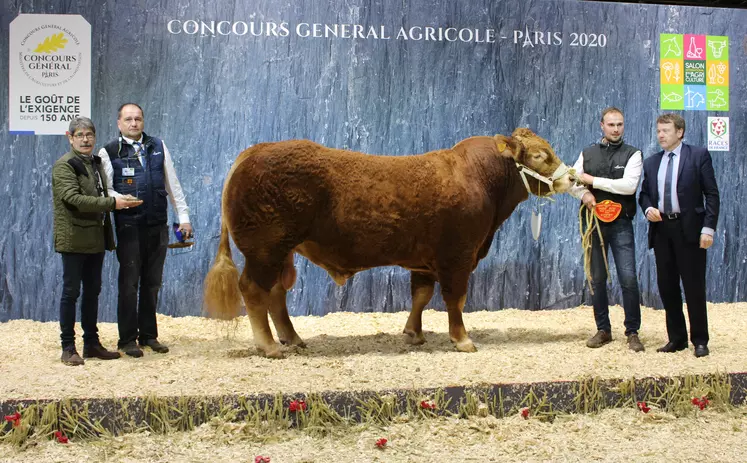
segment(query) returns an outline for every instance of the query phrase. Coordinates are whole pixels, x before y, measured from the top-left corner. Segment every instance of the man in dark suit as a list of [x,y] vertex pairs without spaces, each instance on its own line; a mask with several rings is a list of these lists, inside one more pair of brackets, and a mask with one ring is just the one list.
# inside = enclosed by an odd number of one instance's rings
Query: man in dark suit
[[657,138],[663,150],[646,159],[643,166],[644,174],[639,200],[639,204],[649,222],[648,248],[653,248],[656,257],[658,287],[666,313],[666,322],[669,342],[656,351],[661,352],[675,352],[688,348],[687,329],[683,312],[680,285],[680,278],[684,289],[690,325],[690,339],[695,347],[695,357],[701,357],[709,355],[708,344],[709,339],[706,306],[706,251],[712,244],[718,218],[720,202],[718,189],[710,154],[707,149],[681,143],[685,130],[685,120],[677,114],[664,114],[657,119]]

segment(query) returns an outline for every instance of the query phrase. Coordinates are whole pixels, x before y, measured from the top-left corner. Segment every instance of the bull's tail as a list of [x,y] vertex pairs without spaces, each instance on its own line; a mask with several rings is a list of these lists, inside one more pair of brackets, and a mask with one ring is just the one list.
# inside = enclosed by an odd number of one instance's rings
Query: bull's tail
[[215,261],[205,278],[203,288],[205,310],[210,317],[227,320],[232,319],[240,315],[241,307],[241,294],[238,281],[239,273],[232,259],[229,238],[229,233],[225,214],[222,219],[220,242]]

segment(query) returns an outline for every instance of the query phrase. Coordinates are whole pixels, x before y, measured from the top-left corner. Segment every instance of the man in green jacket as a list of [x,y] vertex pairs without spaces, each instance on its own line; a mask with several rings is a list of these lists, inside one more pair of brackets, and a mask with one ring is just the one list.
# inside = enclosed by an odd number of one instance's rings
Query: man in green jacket
[[67,136],[72,150],[63,156],[53,165],[52,176],[54,215],[54,238],[55,250],[61,254],[63,266],[63,288],[60,305],[60,320],[62,351],[61,361],[67,365],[83,365],[84,361],[76,351],[74,329],[77,301],[82,283],[81,321],[84,344],[83,357],[107,360],[119,358],[119,353],[106,350],[100,343],[97,330],[98,300],[101,287],[101,274],[105,251],[115,249],[110,214],[112,210],[138,206],[143,202],[131,197],[113,198],[108,196],[100,158],[92,154],[95,143],[95,126],[89,118],[77,117],[70,122]]

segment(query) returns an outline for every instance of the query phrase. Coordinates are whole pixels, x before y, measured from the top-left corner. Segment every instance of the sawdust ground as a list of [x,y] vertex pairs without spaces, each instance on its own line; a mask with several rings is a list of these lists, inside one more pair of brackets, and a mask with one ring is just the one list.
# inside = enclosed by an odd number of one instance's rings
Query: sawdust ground
[[[251,328],[245,316],[232,325],[199,317],[173,318],[159,315],[160,340],[170,346],[171,352],[164,355],[147,350],[141,360],[127,357],[112,361],[87,360],[85,366],[69,367],[60,363],[59,323],[16,320],[0,324],[0,397],[5,399],[40,398],[199,395],[374,390],[494,383],[549,381],[583,377],[619,378],[747,371],[747,303],[709,304],[710,356],[696,360],[691,349],[673,354],[655,353],[655,349],[667,341],[663,311],[643,308],[641,338],[647,349],[642,354],[628,351],[623,334],[623,310],[619,307],[611,307],[614,342],[597,350],[585,347],[585,340],[596,331],[590,307],[551,311],[511,310],[465,313],[465,323],[479,351],[471,354],[456,352],[449,339],[446,313],[428,310],[423,316],[427,343],[422,346],[407,346],[401,333],[408,313],[336,313],[321,317],[293,317],[293,323],[309,348],[286,348],[287,358],[279,360],[264,359],[253,346]],[[102,342],[112,349],[117,343],[116,323],[99,323]]]

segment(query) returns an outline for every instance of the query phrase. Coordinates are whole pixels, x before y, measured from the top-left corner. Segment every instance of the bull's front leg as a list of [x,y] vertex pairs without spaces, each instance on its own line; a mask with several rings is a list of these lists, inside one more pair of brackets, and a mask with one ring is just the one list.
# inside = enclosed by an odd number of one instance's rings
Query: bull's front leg
[[407,335],[406,342],[413,345],[420,345],[424,343],[425,339],[422,330],[422,312],[424,308],[431,299],[434,291],[435,278],[431,275],[415,272],[411,272],[411,282],[412,308],[403,332]]
[[447,308],[449,323],[449,333],[451,341],[455,344],[457,350],[463,352],[476,352],[477,350],[469,336],[464,325],[462,316],[465,303],[469,277],[469,271],[464,274],[438,276],[441,284],[443,298]]

